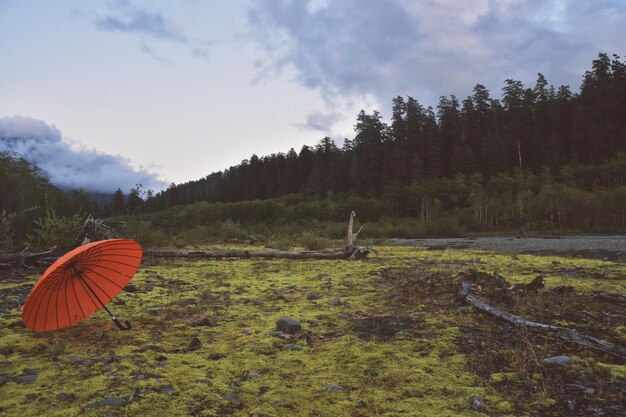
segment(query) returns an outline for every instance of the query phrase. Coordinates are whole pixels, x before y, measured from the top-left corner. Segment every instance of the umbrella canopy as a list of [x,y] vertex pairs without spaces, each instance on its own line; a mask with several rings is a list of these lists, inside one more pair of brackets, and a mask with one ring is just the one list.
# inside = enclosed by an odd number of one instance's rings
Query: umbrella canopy
[[142,256],[142,248],[137,242],[127,239],[113,239],[94,242],[79,247],[67,253],[51,265],[38,280],[22,308],[22,318],[25,325],[35,331],[50,331],[70,326],[84,319],[99,309],[104,308],[121,330],[130,329],[130,323],[127,323],[126,329],[105,305],[121,291],[133,277],[141,262]]

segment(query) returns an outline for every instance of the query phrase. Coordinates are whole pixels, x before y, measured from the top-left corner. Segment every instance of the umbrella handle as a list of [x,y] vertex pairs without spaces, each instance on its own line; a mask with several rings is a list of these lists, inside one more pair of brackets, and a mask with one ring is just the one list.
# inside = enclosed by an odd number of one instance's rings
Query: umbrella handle
[[115,317],[112,317],[112,319],[117,326],[120,330],[131,330],[132,327],[130,322],[127,319],[125,322],[125,327],[120,321],[120,320]]

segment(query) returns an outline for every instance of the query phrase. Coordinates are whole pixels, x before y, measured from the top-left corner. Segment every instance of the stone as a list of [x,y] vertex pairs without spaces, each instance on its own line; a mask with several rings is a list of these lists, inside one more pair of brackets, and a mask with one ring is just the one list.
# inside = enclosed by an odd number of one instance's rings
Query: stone
[[331,299],[328,304],[332,306],[338,306],[342,305],[342,303],[339,297],[335,297]]
[[160,394],[169,394],[174,391],[174,389],[173,387],[168,385],[168,386],[163,387],[157,392]]
[[483,399],[475,395],[473,395],[469,397],[469,405],[472,410],[482,412],[486,410],[486,405]]
[[565,355],[558,355],[560,356],[556,356],[545,358],[543,359],[543,363],[547,365],[568,365],[572,363],[572,361],[570,357]]
[[320,293],[316,292],[309,292],[306,294],[307,300],[317,300],[321,298],[322,297]]
[[303,351],[304,349],[304,347],[300,345],[292,344],[285,344],[287,345],[283,346],[282,350],[288,350],[299,351]]
[[215,317],[211,316],[205,316],[193,321],[190,325],[196,327],[201,326],[205,326],[209,327],[214,326],[217,324],[217,320]]
[[265,304],[262,300],[256,299],[252,299],[251,302],[252,304],[257,306],[261,306]]
[[95,335],[94,340],[95,341],[99,341],[103,340],[105,335],[104,332],[99,332]]
[[595,394],[595,389],[591,388],[587,388],[583,391],[585,395],[591,396]]
[[226,357],[226,355],[221,353],[212,353],[207,357],[211,360],[219,360],[225,357]]
[[345,389],[345,387],[338,385],[331,384],[327,384],[323,386],[324,390],[328,391],[329,392],[333,392],[344,391]]
[[72,364],[75,365],[82,365],[83,363],[83,361],[79,356],[75,355],[69,355],[65,358]]
[[122,400],[115,398],[107,397],[99,401],[86,405],[87,408],[95,408],[108,407],[117,408],[121,407],[124,403]]
[[38,398],[36,394],[26,394],[25,397],[26,401],[32,402],[33,401]]
[[301,331],[302,327],[300,323],[296,320],[292,318],[288,317],[283,317],[276,321],[276,330],[284,333],[291,334],[295,334]]
[[0,386],[4,385],[8,380],[9,379],[4,376],[0,375]]
[[261,386],[259,389],[259,395],[263,395],[269,391],[270,389],[269,387],[265,386]]
[[27,374],[29,375],[24,375],[16,377],[15,380],[16,384],[32,383],[37,379],[37,375],[33,374]]
[[235,407],[240,405],[241,403],[240,399],[238,398],[237,394],[233,393],[225,393],[222,398],[230,402]]
[[9,346],[1,346],[0,349],[0,354],[5,355],[9,355],[13,353],[13,348]]
[[252,380],[262,378],[262,375],[258,373],[254,372],[250,372],[244,377],[248,380]]
[[192,338],[187,347],[186,351],[194,351],[200,348],[202,345],[201,341],[196,337],[195,337],[193,338]]
[[74,394],[70,394],[63,392],[61,392],[56,395],[56,399],[60,401],[70,401],[74,400],[75,397]]

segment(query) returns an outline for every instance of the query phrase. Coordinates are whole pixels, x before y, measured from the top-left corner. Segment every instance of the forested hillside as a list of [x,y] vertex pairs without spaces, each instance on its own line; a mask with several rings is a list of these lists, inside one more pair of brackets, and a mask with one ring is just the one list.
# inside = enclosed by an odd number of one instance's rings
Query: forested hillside
[[[474,86],[473,95],[461,101],[454,96],[441,97],[436,108],[425,108],[413,97],[392,99],[391,123],[385,123],[378,111],[368,114],[362,111],[357,117],[354,139],[346,139],[341,147],[326,136],[316,147],[303,146],[298,153],[293,148],[287,152],[260,157],[254,155],[249,159],[222,172],[213,173],[202,179],[172,186],[152,200],[153,208],[158,209],[200,201],[215,202],[265,199],[293,193],[317,194],[324,197],[327,193],[348,193],[381,197],[395,187],[417,184],[444,178],[451,179],[460,174],[475,178],[473,182],[488,185],[492,178],[505,176],[562,175],[557,179],[567,183],[569,171],[578,169],[578,164],[598,164],[615,157],[618,152],[626,150],[626,65],[619,57],[600,54],[584,75],[580,91],[574,94],[568,86],[553,87],[540,73],[534,86],[528,87],[516,80],[506,79],[500,100],[496,98],[481,84]],[[589,185],[611,187],[623,185],[624,177],[614,178],[588,179]]]

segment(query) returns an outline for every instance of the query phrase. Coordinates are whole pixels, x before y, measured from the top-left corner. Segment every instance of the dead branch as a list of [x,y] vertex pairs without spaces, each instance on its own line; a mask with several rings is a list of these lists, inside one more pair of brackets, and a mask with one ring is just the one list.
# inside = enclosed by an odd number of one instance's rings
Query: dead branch
[[51,263],[58,258],[52,254],[56,248],[51,248],[50,250],[36,253],[26,251],[26,249],[19,253],[0,254],[0,268],[11,268],[20,266],[29,268],[35,265],[39,265]]
[[560,326],[534,322],[513,314],[491,305],[483,301],[470,292],[470,284],[466,281],[461,281],[458,293],[459,299],[472,305],[480,310],[518,327],[522,327],[537,332],[550,332],[565,341],[583,346],[594,350],[598,350],[618,357],[626,361],[626,348],[616,344],[581,333],[573,329],[567,328]]
[[182,251],[147,251],[143,254],[148,257],[163,258],[198,259],[250,258],[263,258],[270,259],[274,258],[295,259],[325,259],[329,260],[336,259],[348,259],[355,260],[364,258],[371,252],[376,252],[370,248],[364,248],[355,247],[336,250],[312,251],[291,251],[269,250],[221,250],[199,251],[186,252]]

